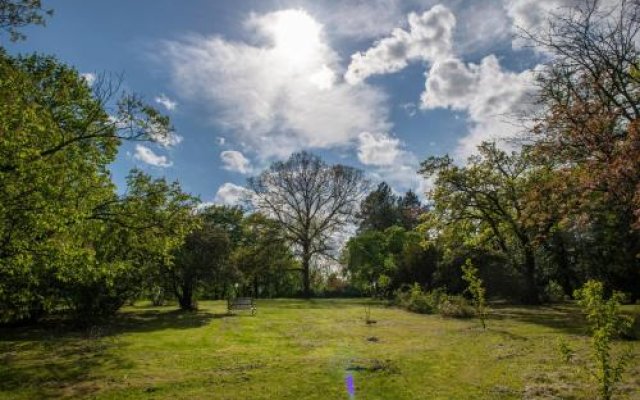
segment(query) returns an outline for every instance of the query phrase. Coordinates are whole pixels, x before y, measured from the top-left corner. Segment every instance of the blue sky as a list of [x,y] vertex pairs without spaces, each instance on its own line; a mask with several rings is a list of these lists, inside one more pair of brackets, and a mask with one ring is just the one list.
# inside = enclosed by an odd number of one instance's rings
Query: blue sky
[[233,203],[247,177],[296,150],[310,149],[331,162],[340,162],[364,169],[373,181],[386,180],[399,192],[409,189],[424,191],[427,186],[414,171],[427,156],[448,153],[463,161],[481,140],[511,137],[520,129],[510,121],[515,113],[529,110],[533,71],[544,57],[512,37],[516,26],[535,31],[550,11],[573,0],[399,1],[289,1],[285,0],[223,1],[114,0],[107,2],[61,1],[43,3],[56,11],[46,28],[34,27],[27,29],[28,40],[8,47],[12,53],[36,51],[55,55],[85,74],[124,73],[125,85],[171,116],[177,135],[169,145],[125,143],[112,169],[114,178],[121,187],[128,170],[136,166],[154,175],[179,180],[185,190],[200,196],[203,201]]

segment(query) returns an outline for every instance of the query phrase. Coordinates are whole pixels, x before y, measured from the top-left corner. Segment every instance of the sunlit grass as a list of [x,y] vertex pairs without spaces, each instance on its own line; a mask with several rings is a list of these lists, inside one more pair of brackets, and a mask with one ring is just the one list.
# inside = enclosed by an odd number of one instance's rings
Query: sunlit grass
[[[381,305],[373,306],[371,318],[378,323],[366,325],[364,303],[358,300],[258,300],[258,315],[251,317],[247,312],[227,317],[224,302],[202,302],[198,313],[182,313],[171,307],[140,306],[127,308],[110,324],[85,331],[76,331],[44,325],[40,328],[0,329],[0,399],[21,399],[68,397],[86,397],[102,399],[135,399],[140,398],[171,399],[348,399],[344,378],[353,374],[357,399],[448,399],[593,398],[592,382],[587,371],[580,367],[588,360],[589,338],[584,335],[583,321],[574,306],[534,307],[494,307],[484,332],[476,320],[458,320],[414,314]],[[617,344],[618,348],[636,354],[618,392],[618,398],[640,398],[640,341],[625,341]],[[557,344],[561,337],[578,351],[571,364],[563,363]],[[626,311],[640,313],[639,306]]]

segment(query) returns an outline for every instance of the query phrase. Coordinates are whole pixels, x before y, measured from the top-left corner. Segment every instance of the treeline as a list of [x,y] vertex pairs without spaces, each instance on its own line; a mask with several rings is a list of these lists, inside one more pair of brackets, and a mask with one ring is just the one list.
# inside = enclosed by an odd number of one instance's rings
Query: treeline
[[[0,324],[33,321],[52,313],[64,312],[85,323],[113,314],[126,303],[147,297],[158,304],[175,299],[183,310],[196,308],[196,298],[220,298],[241,293],[265,296],[290,295],[300,292],[299,266],[285,240],[281,227],[258,212],[249,214],[239,208],[202,205],[198,199],[182,191],[178,183],[153,178],[139,170],[132,170],[122,191],[117,190],[108,170],[124,141],[152,141],[166,144],[174,133],[168,118],[144,102],[139,96],[120,90],[121,81],[104,75],[90,83],[73,68],[53,57],[40,55],[12,56],[0,46]],[[43,24],[50,11],[43,9],[39,1],[17,2],[0,2],[0,30],[14,40],[25,39],[19,28],[31,24]]]
[[457,293],[463,289],[461,266],[469,259],[477,266],[491,296],[513,298],[532,304],[552,298],[567,296],[589,279],[601,280],[609,290],[615,289],[627,293],[629,302],[640,298],[640,76],[637,42],[640,27],[640,4],[626,1],[613,11],[599,7],[599,2],[587,2],[561,17],[554,17],[546,32],[530,36],[551,60],[538,74],[537,110],[524,117],[530,128],[520,151],[503,151],[494,143],[485,143],[464,163],[456,163],[449,157],[432,157],[422,163],[420,173],[433,182],[427,201],[428,207],[418,227],[410,230],[397,219],[398,203],[384,184],[370,194],[363,207],[366,215],[358,236],[350,240],[345,254],[349,276],[361,287],[376,284],[387,292],[415,282],[430,290],[441,287]]
[[252,291],[257,295],[289,295],[299,288],[297,266],[277,224],[258,213],[246,214],[240,209],[220,206],[201,207],[197,198],[183,192],[178,184],[152,178],[137,169],[130,172],[124,193],[118,194],[107,167],[115,158],[122,140],[161,141],[172,134],[169,120],[134,96],[116,92],[111,81],[97,81],[92,87],[72,68],[51,57],[41,56],[12,57],[0,50],[0,183],[0,321],[6,322],[37,318],[54,311],[69,310],[80,320],[94,319],[114,313],[126,302],[145,296],[159,302],[174,297],[184,309],[195,308],[195,296],[223,298],[232,292]]

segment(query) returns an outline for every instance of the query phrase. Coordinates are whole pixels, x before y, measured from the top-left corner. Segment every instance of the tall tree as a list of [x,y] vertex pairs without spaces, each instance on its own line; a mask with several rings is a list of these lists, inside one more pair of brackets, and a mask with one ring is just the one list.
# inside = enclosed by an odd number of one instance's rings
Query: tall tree
[[386,182],[381,182],[376,189],[369,193],[360,205],[360,210],[357,216],[360,218],[359,231],[375,230],[382,231],[399,223],[400,217],[397,205],[398,198],[393,194],[392,190]]
[[470,235],[470,239],[489,248],[496,248],[520,270],[526,283],[526,291],[523,296],[523,301],[530,303],[539,303],[539,291],[537,279],[536,250],[535,233],[529,229],[524,211],[526,207],[525,196],[527,189],[526,175],[529,168],[528,157],[515,153],[510,155],[500,150],[493,143],[485,143],[478,147],[480,155],[470,157],[467,164],[463,167],[455,165],[449,157],[433,157],[423,162],[421,172],[427,177],[435,177],[435,184],[430,196],[434,203],[434,209],[430,212],[433,230],[452,230]]
[[74,69],[48,56],[10,57],[0,49],[0,197],[0,319],[14,319],[37,314],[42,310],[54,306],[49,279],[67,275],[77,266],[96,265],[96,249],[85,244],[92,225],[96,233],[104,226],[96,217],[96,213],[119,201],[107,165],[114,160],[122,139],[151,140],[169,132],[168,120],[134,97],[122,97],[114,110],[115,118],[107,112],[107,105],[116,101],[116,92],[107,90],[109,84],[99,85],[94,93]]
[[416,193],[411,190],[409,190],[402,196],[398,198],[398,210],[401,226],[408,230],[411,230],[417,227],[420,215],[424,213],[426,209],[422,204]]
[[609,271],[602,271],[595,275],[609,284],[614,283],[606,275],[618,275],[617,282],[625,285],[624,291],[632,291],[640,297],[640,271],[637,267],[637,257],[640,253],[640,78],[639,68],[640,52],[637,44],[640,37],[640,4],[636,1],[624,1],[611,5],[595,0],[589,0],[581,3],[562,15],[552,18],[545,34],[530,37],[552,55],[551,61],[539,76],[539,99],[544,106],[535,126],[536,151],[547,161],[555,165],[556,173],[555,191],[563,194],[567,204],[562,216],[566,225],[574,225],[587,234],[582,236],[581,242],[585,244],[595,237],[600,238],[585,247],[590,259],[608,266]]
[[312,258],[317,255],[330,255],[334,249],[333,236],[344,228],[345,224],[353,222],[357,206],[366,189],[366,183],[361,170],[342,165],[329,165],[316,155],[306,152],[293,153],[288,160],[276,162],[258,176],[249,179],[248,184],[253,193],[253,203],[262,212],[278,221],[286,233],[288,240],[295,245],[301,260],[304,296],[311,296],[310,279],[310,267]]
[[238,240],[236,233],[240,231],[242,218],[242,212],[239,208],[220,206],[212,206],[206,208],[193,217],[198,221],[199,227],[190,233],[183,244],[176,252],[174,262],[168,265],[166,270],[172,290],[179,302],[180,307],[184,310],[191,310],[196,308],[195,295],[204,285],[220,275],[221,270],[229,265],[229,256],[235,245],[234,240]]

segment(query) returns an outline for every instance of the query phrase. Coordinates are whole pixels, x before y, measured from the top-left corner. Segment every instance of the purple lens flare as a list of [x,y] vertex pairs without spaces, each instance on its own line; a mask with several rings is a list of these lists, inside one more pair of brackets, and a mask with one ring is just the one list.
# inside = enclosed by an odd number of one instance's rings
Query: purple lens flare
[[355,394],[355,389],[353,376],[350,374],[345,378],[345,382],[348,394],[349,394],[350,398],[354,398]]

